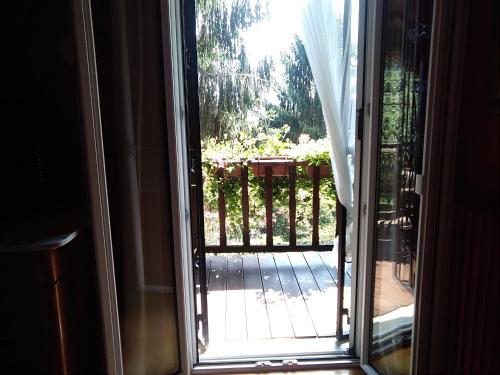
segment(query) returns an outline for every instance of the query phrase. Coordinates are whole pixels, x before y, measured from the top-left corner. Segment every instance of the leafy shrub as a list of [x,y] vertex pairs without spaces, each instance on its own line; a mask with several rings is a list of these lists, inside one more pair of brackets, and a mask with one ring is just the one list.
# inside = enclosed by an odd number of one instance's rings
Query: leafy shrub
[[[219,243],[218,194],[219,185],[223,187],[226,203],[226,232],[229,244],[241,244],[243,227],[241,197],[241,178],[230,176],[234,169],[248,164],[249,160],[264,156],[284,156],[297,161],[307,161],[309,165],[315,166],[324,164],[331,165],[328,139],[311,140],[307,135],[300,136],[297,144],[291,143],[286,137],[290,127],[286,125],[266,133],[261,133],[254,138],[242,131],[237,137],[218,142],[214,138],[202,143],[204,204],[205,218],[205,240],[208,245],[214,245]],[[312,224],[312,181],[307,175],[306,166],[297,167],[296,193],[297,197],[297,244],[307,244],[311,242]],[[251,167],[249,169],[250,234],[252,244],[265,244],[265,191],[264,178],[253,175]],[[289,190],[289,177],[273,177],[273,231],[274,243],[287,243],[289,239],[289,214],[288,210]],[[336,198],[335,185],[332,178],[322,178],[320,184],[320,243],[333,243],[335,229],[335,212]],[[222,177],[215,172],[221,167],[226,169]]]

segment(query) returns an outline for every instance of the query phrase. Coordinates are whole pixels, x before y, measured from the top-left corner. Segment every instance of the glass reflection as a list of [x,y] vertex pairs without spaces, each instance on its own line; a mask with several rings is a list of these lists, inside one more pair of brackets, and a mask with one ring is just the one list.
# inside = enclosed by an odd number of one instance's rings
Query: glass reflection
[[383,64],[381,94],[382,98],[379,135],[378,155],[377,206],[374,262],[373,303],[371,330],[370,363],[379,371],[385,374],[405,374],[410,372],[412,329],[414,313],[414,287],[417,250],[418,220],[420,199],[415,190],[417,175],[421,174],[422,140],[424,128],[426,87],[430,38],[430,24],[432,17],[432,1],[388,0],[384,4],[382,60]]

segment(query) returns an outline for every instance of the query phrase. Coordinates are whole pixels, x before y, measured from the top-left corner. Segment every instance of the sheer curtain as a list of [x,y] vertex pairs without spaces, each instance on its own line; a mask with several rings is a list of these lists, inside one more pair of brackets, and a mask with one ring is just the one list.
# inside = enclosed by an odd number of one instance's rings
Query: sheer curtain
[[302,38],[310,64],[316,86],[322,105],[322,109],[331,146],[332,167],[339,201],[347,208],[347,237],[346,246],[349,254],[352,226],[353,190],[356,98],[357,54],[357,21],[358,9],[357,1],[343,0],[307,0],[303,2],[302,17]]

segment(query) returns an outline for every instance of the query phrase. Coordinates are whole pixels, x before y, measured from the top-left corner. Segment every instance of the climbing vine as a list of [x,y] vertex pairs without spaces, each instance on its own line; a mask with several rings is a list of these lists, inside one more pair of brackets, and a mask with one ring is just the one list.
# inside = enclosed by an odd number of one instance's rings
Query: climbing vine
[[[238,169],[249,164],[250,160],[263,157],[285,157],[290,160],[306,161],[305,165],[297,167],[296,193],[297,211],[296,229],[297,233],[297,243],[306,244],[311,242],[312,224],[312,182],[307,173],[307,166],[331,165],[328,139],[311,140],[307,135],[301,135],[297,144],[291,143],[287,136],[290,127],[285,125],[280,128],[271,130],[267,133],[262,132],[256,137],[250,137],[244,132],[240,132],[236,137],[224,139],[222,142],[211,139],[202,143],[203,166],[205,226],[205,238],[207,244],[219,244],[218,197],[219,186],[223,189],[226,203],[226,233],[229,244],[242,243],[242,230],[243,224],[241,199],[242,193],[241,180]],[[273,242],[277,244],[289,242],[289,176],[273,177]],[[265,191],[264,178],[253,174],[252,168],[249,168],[250,231],[252,244],[265,244]],[[329,243],[333,241],[335,230],[335,210],[336,196],[333,178],[321,178],[320,183],[320,243]],[[220,173],[222,167],[225,173]]]

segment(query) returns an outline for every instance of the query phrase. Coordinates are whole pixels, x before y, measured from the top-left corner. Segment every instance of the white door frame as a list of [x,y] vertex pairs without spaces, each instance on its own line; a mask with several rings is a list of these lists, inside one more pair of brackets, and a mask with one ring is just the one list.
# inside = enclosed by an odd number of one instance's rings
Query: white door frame
[[197,333],[194,310],[196,312],[191,248],[190,209],[186,123],[183,66],[182,10],[180,0],[161,0],[162,35],[166,102],[168,147],[169,159],[173,225],[173,238],[176,281],[178,321],[181,369],[182,374],[189,375],[197,361],[197,352],[196,341]]
[[107,374],[123,374],[121,343],[112,247],[110,220],[107,191],[99,98],[95,52],[92,23],[90,0],[73,0],[72,4],[74,32],[76,43],[76,56],[83,124],[84,145],[90,200],[93,238],[97,269],[98,290],[99,294]]

